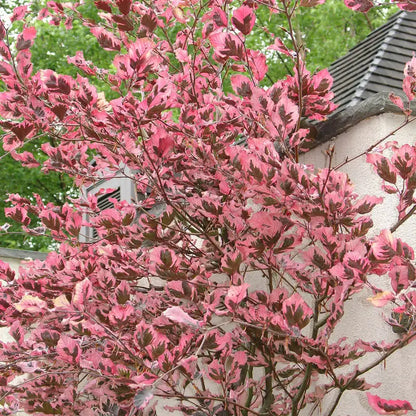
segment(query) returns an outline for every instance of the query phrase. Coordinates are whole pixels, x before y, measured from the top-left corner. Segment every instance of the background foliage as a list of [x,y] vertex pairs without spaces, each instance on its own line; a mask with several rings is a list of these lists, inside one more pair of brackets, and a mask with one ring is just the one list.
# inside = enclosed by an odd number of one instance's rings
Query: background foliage
[[[313,8],[299,8],[294,21],[298,36],[304,46],[305,60],[309,69],[315,71],[325,68],[365,37],[370,31],[384,23],[395,10],[391,7],[376,7],[365,13],[357,13],[346,7],[338,0],[328,0],[326,3]],[[78,20],[74,20],[70,31],[66,30],[63,25],[51,26],[43,21],[32,21],[38,32],[32,51],[34,70],[49,68],[59,73],[71,75],[75,77],[79,70],[67,62],[67,56],[74,56],[78,50],[83,51],[85,58],[95,63],[98,67],[111,70],[114,54],[103,52],[94,36]],[[76,195],[78,191],[73,187],[71,179],[64,175],[51,172],[45,177],[40,168],[27,171],[9,156],[0,151],[0,178],[7,178],[0,190],[0,224],[7,223],[3,210],[8,205],[6,201],[9,193],[17,193],[28,198],[34,193],[39,194],[46,201],[51,200],[59,204],[63,204],[67,195]],[[247,46],[255,48],[265,48],[271,41],[269,33],[264,27],[285,27],[286,22],[283,16],[270,14],[266,7],[260,6],[257,12],[258,19],[254,28],[247,40]],[[0,234],[0,247],[16,248],[46,251],[52,247],[50,238],[33,237],[20,233],[19,227],[13,224],[8,234]],[[262,84],[268,86],[292,72],[290,60],[284,55],[276,51],[269,51],[268,58],[269,71]],[[88,18],[99,19],[92,0],[88,0],[80,9]],[[95,78],[91,80],[109,99],[115,96],[107,85]],[[24,1],[17,0],[3,4],[3,15],[10,14],[14,7],[25,4]],[[26,145],[26,150],[34,152],[38,158],[42,158],[38,143]],[[46,4],[41,0],[37,0],[32,3],[32,10],[39,10]],[[170,39],[174,41],[176,33],[175,29],[170,29]],[[15,22],[15,29],[21,28],[21,22]],[[284,30],[279,34],[285,39]]]

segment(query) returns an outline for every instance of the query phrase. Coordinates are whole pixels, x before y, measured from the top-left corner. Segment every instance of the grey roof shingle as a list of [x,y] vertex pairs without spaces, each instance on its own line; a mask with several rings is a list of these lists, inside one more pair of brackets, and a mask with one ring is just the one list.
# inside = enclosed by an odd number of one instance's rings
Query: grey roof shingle
[[375,30],[365,39],[353,48],[344,56],[333,63],[329,68],[334,81],[333,89],[335,96],[334,100],[339,106],[336,112],[342,111],[347,107],[353,106],[377,93],[384,92],[391,92],[398,93],[402,91],[403,70],[405,63],[411,59],[413,53],[416,49],[416,13],[401,11],[392,16],[387,23]]
[[[389,93],[392,92],[403,96],[402,85],[404,74],[404,67],[416,51],[416,12],[409,12],[401,11],[392,16],[387,23],[370,33],[366,38],[328,68],[333,78],[334,101],[339,107],[329,116],[328,120],[315,124],[317,135],[315,142],[311,146],[313,147],[334,137],[366,118],[386,112],[401,112],[389,99]],[[411,109],[416,112],[416,104],[411,102]]]

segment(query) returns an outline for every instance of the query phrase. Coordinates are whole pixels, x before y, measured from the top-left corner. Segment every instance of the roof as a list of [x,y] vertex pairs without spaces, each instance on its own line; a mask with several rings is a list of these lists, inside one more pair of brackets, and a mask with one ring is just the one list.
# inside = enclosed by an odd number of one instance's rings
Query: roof
[[333,89],[335,96],[334,102],[339,105],[337,112],[342,111],[347,107],[355,105],[379,92],[392,92],[397,93],[402,92],[403,70],[406,62],[410,60],[416,48],[416,13],[402,11],[397,13],[390,18],[387,23],[372,32],[361,42],[353,48],[344,56],[336,61],[328,68],[334,80]]
[[33,251],[17,249],[4,248],[0,248],[0,258],[10,258],[22,260],[31,259],[39,259],[43,260],[46,258],[47,254],[42,252]]
[[400,110],[390,102],[389,97],[390,92],[403,96],[402,84],[404,76],[403,72],[405,64],[409,61],[416,50],[416,12],[410,12],[400,11],[392,16],[385,24],[372,32],[344,56],[333,63],[328,69],[333,78],[334,102],[339,106],[327,120],[316,125],[318,132],[316,142],[312,145],[313,147],[334,137],[365,118],[387,112],[400,112]]

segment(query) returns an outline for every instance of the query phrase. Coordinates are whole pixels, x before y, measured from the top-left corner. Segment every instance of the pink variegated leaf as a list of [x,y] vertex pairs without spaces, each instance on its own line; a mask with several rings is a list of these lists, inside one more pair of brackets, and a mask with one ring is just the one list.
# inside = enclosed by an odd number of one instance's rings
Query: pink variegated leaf
[[196,293],[195,288],[185,280],[181,281],[171,281],[167,283],[167,288],[168,290],[173,296],[181,298],[193,298],[193,297]]
[[397,149],[394,152],[391,161],[393,165],[398,171],[399,175],[404,179],[406,179],[414,172],[416,159],[416,153],[414,147],[406,144]]
[[241,253],[237,251],[235,251],[235,252],[224,255],[221,260],[222,270],[224,272],[230,275],[234,275],[233,274],[238,272],[241,264],[243,260]]
[[383,399],[378,396],[367,393],[367,397],[369,405],[379,414],[384,415],[403,415],[407,414],[409,410],[413,410],[412,406],[408,401],[400,400],[387,400]]
[[21,300],[13,305],[17,311],[24,313],[35,314],[44,313],[47,309],[47,303],[43,300],[38,297],[28,294],[23,296]]
[[151,263],[149,271],[156,273],[160,270],[169,270],[173,268],[176,264],[178,260],[177,256],[174,251],[167,248],[161,247],[157,247],[152,250],[150,255],[150,259]]
[[29,167],[27,168],[32,168],[40,166],[40,163],[36,160],[31,152],[27,152],[27,151],[20,153],[14,152],[16,151],[11,151],[11,156],[16,160],[20,162],[21,162],[22,166]]
[[241,40],[235,35],[231,33],[220,32],[216,32],[209,35],[209,39],[216,53],[222,58],[230,58],[238,60],[243,60],[245,55],[243,45]]
[[30,77],[32,73],[33,65],[31,61],[31,55],[30,50],[26,49],[19,52],[16,59],[18,64],[18,67],[17,65],[19,75],[24,79],[28,79]]
[[0,280],[3,280],[9,282],[13,281],[16,275],[16,274],[11,268],[9,264],[4,262],[0,260]]
[[208,367],[207,372],[208,375],[211,380],[217,383],[221,383],[221,382],[225,377],[226,371],[223,364],[220,361],[216,360],[212,360]]
[[404,70],[404,74],[407,78],[407,76],[414,78],[416,78],[416,57],[413,55],[412,59],[406,63]]
[[405,93],[409,101],[411,101],[415,98],[416,80],[414,77],[406,76],[403,81],[403,90]]
[[72,215],[68,215],[66,219],[65,225],[66,229],[72,236],[77,237],[78,237],[81,229],[82,221],[82,215],[78,212],[74,212],[70,214]]
[[298,108],[293,102],[286,97],[284,97],[279,101],[270,113],[269,117],[266,121],[266,126],[270,134],[273,139],[285,139],[290,132],[296,127],[298,118],[299,117]]
[[294,56],[294,52],[289,50],[284,44],[282,40],[280,38],[276,37],[273,44],[268,47],[267,49],[271,50],[275,50],[289,57],[293,58]]
[[24,341],[25,332],[19,321],[16,321],[10,326],[9,333],[19,345],[22,345]]
[[367,155],[367,162],[373,165],[376,170],[377,174],[385,181],[390,183],[395,184],[397,179],[396,173],[394,168],[389,160],[381,154],[372,153]]
[[136,42],[132,43],[129,48],[129,52],[130,64],[136,73],[146,73],[150,71],[154,71],[162,61],[159,55],[154,52],[155,45],[150,39],[146,38],[136,39]]
[[75,55],[76,56],[70,57],[68,55],[67,62],[76,66],[80,69],[87,75],[95,75],[96,71],[92,64],[92,62],[88,61],[85,60],[84,56],[82,51],[77,51]]
[[74,339],[66,335],[62,335],[58,342],[56,347],[56,351],[58,355],[62,360],[71,364],[75,364],[79,363],[81,355],[81,349],[79,343]]
[[416,11],[416,4],[412,1],[414,0],[393,0],[401,10],[409,11],[411,12]]
[[196,320],[193,318],[187,313],[183,311],[181,307],[177,306],[176,306],[166,309],[163,313],[163,315],[169,319],[175,322],[183,324],[187,326],[195,327],[199,327],[201,323],[200,321]]
[[109,317],[110,322],[114,325],[120,325],[125,323],[129,321],[133,316],[135,312],[135,310],[133,306],[129,304],[125,304],[127,305],[117,305],[113,306],[110,312]]
[[391,93],[390,92],[389,97],[390,101],[395,105],[399,107],[402,111],[405,111],[404,104],[403,105],[403,100],[398,95]]
[[60,216],[56,213],[51,211],[45,211],[40,214],[40,217],[42,221],[42,222],[47,228],[58,233],[61,229],[61,220]]
[[248,56],[248,62],[254,78],[257,82],[263,80],[268,70],[268,67],[266,61],[266,56],[262,53],[258,51],[248,50],[247,54]]
[[235,310],[236,306],[240,304],[247,295],[247,290],[250,285],[248,283],[244,283],[238,286],[231,286],[228,290],[227,294],[226,294],[224,302],[227,307],[231,312]]
[[344,0],[344,4],[349,8],[357,12],[362,12],[364,13],[371,9],[374,5],[372,1],[370,0]]
[[[11,55],[9,47],[7,46],[3,40],[0,40],[0,55],[8,61],[12,60],[11,59]],[[14,73],[7,68],[11,67],[5,62],[0,62],[1,63],[0,72],[1,75],[11,75]]]
[[37,339],[41,342],[45,343],[47,347],[52,347],[56,346],[60,338],[60,335],[58,331],[46,329],[41,329],[43,330],[37,331]]
[[36,31],[35,27],[26,27],[21,34],[18,35],[16,43],[16,49],[20,51],[21,50],[28,49],[33,45],[33,41],[36,36]]
[[45,8],[40,9],[38,13],[37,18],[39,20],[43,20],[52,15],[47,7],[43,7]]
[[400,293],[403,289],[407,289],[409,286],[412,280],[415,280],[414,274],[414,270],[412,265],[391,265],[390,269],[388,274],[391,280],[391,286],[393,290],[396,294]]
[[366,214],[372,211],[373,208],[377,205],[382,203],[383,202],[383,198],[371,196],[365,196],[365,197],[359,200],[354,207],[357,213],[362,214]]
[[241,370],[247,363],[247,356],[246,352],[242,351],[238,351],[233,354],[231,367],[227,375],[227,377],[230,383],[235,383],[236,381],[237,383],[240,378],[241,374]]
[[84,309],[87,303],[93,292],[93,288],[91,282],[88,278],[87,278],[82,281],[77,283],[75,287],[74,293],[72,299],[72,304],[77,308]]
[[158,20],[156,15],[154,11],[153,10],[149,10],[144,14],[142,15],[140,23],[141,23],[141,29],[145,35],[152,33],[156,28],[158,24]]
[[256,21],[256,17],[254,13],[252,8],[244,5],[233,11],[232,24],[241,32],[245,35],[248,35],[252,30]]
[[222,9],[218,7],[214,7],[212,13],[212,20],[217,28],[223,27],[227,27],[228,23],[228,19],[226,14]]
[[395,254],[395,248],[396,244],[393,236],[389,230],[383,230],[378,237],[376,237],[371,247],[371,253],[376,260],[385,262],[390,260]]
[[22,5],[24,6],[19,6],[14,9],[13,12],[12,16],[10,17],[10,21],[13,22],[21,20],[26,16],[28,7],[27,5]]
[[[67,95],[71,92],[71,88],[73,85],[73,81],[70,77],[63,75],[59,75],[54,72],[50,70],[45,70],[41,72],[41,79],[44,83],[45,86],[48,90],[48,92]],[[63,104],[57,104],[58,107],[66,106]]]
[[180,363],[181,367],[186,374],[191,378],[193,378],[196,371],[197,362],[198,358],[194,355],[191,356],[185,358],[180,361]]
[[186,50],[181,48],[179,48],[175,50],[175,55],[179,62],[186,63],[188,62],[189,63],[191,58],[188,54]]
[[[313,75],[312,81],[313,87],[315,91],[316,92],[320,94],[325,94],[329,93],[333,83],[333,81],[332,77],[329,72],[328,69],[324,69],[320,71]],[[332,93],[330,93],[330,98],[332,98]]]
[[286,320],[290,326],[295,326],[301,329],[305,327],[308,323],[313,313],[312,309],[307,305],[305,301],[298,293],[295,293],[283,302],[283,314]]
[[22,362],[17,364],[20,369],[25,373],[34,373],[39,370],[37,369],[39,368],[38,363],[37,361],[25,361],[27,362]]
[[246,76],[237,74],[238,75],[235,75],[231,76],[231,83],[232,87],[236,94],[237,94],[243,97],[248,97],[249,99],[252,95],[254,86],[252,81],[247,77]]
[[117,287],[115,290],[115,293],[117,301],[120,305],[124,305],[130,298],[130,294],[131,290],[130,291],[130,286],[126,281],[122,281]]
[[17,206],[15,207],[6,208],[5,211],[6,217],[10,218],[17,222],[27,226],[30,224],[31,220],[26,209]]

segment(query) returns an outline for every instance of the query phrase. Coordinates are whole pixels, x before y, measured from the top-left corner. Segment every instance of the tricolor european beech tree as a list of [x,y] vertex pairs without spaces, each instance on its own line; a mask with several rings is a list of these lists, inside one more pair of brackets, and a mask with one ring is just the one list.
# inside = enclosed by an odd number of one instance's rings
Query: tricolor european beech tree
[[[77,4],[50,2],[38,17],[70,28],[73,19],[79,19],[90,29],[103,49],[115,54],[113,69],[104,70],[85,60],[82,51],[67,60],[84,74],[75,79],[46,69],[33,73],[30,49],[37,36],[29,7],[18,7],[10,20],[23,22],[21,33],[11,37],[8,27],[0,23],[0,113],[4,149],[29,168],[41,163],[24,149],[25,142],[53,136],[56,146],[44,145],[43,170],[68,173],[81,188],[102,178],[128,175],[142,197],[135,201],[112,201],[115,207],[99,211],[96,194],[73,200],[59,208],[38,198],[36,204],[12,194],[7,215],[32,235],[47,234],[61,245],[43,261],[34,261],[21,270],[19,276],[1,263],[0,322],[15,340],[0,343],[0,400],[2,416],[19,410],[35,415],[162,415],[174,410],[186,416],[317,415],[319,407],[326,416],[334,415],[346,390],[359,390],[378,414],[403,414],[413,407],[408,401],[383,399],[367,391],[366,373],[416,338],[416,303],[414,255],[412,248],[394,236],[394,231],[415,211],[416,151],[415,146],[389,147],[389,156],[372,152],[367,158],[385,183],[385,192],[398,194],[398,221],[394,229],[371,238],[366,235],[372,227],[371,210],[381,199],[373,197],[358,197],[345,174],[330,168],[317,171],[298,162],[298,156],[309,139],[309,130],[301,128],[301,119],[322,120],[333,111],[330,74],[325,70],[312,75],[305,67],[291,20],[299,7],[315,7],[322,0],[213,0],[99,1],[95,2],[100,18],[96,21],[84,18]],[[409,323],[394,343],[341,340],[331,336],[353,295],[369,285],[367,275],[377,275],[390,286],[388,290],[371,286],[374,306],[394,308],[398,320],[388,322],[399,328],[406,316]],[[269,45],[292,60],[294,74],[266,89],[261,84],[267,73],[267,50],[248,50],[245,40],[255,24],[258,7],[287,16],[287,29],[267,27],[273,40]],[[405,67],[404,92],[413,101],[416,82],[416,58]],[[90,83],[96,77],[110,85],[116,98],[105,97]],[[374,5],[368,0],[347,0],[348,7],[364,12]],[[98,238],[81,244],[80,234],[85,227],[95,228]],[[157,203],[165,207],[158,216],[147,209]],[[408,104],[392,97],[410,119]],[[379,352],[364,366],[359,358]],[[413,1],[400,3],[401,8],[413,9]],[[44,227],[32,226],[33,217],[41,220]]]

